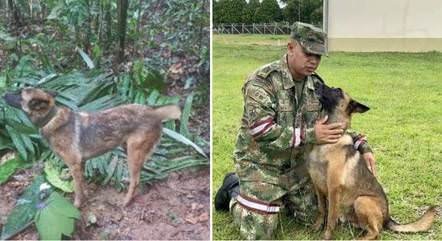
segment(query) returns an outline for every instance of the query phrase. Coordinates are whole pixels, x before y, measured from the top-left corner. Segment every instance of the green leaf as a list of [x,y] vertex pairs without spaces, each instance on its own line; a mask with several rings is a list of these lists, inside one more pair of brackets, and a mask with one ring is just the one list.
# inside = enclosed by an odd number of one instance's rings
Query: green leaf
[[46,207],[53,209],[55,213],[56,212],[67,217],[72,218],[79,219],[80,217],[80,211],[69,201],[58,193],[57,192],[53,192],[47,201],[48,206]]
[[72,204],[59,194],[57,192],[53,192],[46,202],[46,206],[40,209],[39,210],[36,216],[35,221],[36,226],[42,240],[61,240],[62,235],[71,236],[74,230],[74,225],[75,219],[80,219],[80,212]]
[[45,182],[43,176],[38,176],[30,186],[26,189],[24,193],[17,201],[16,205],[7,219],[6,223],[3,227],[2,231],[1,240],[8,239],[21,231],[31,224],[37,212],[36,204],[39,202],[40,185]]
[[107,170],[107,176],[105,180],[104,180],[102,184],[105,185],[109,182],[113,175],[116,169],[119,160],[115,155],[112,159],[111,163],[108,165]]
[[175,140],[184,144],[192,147],[200,154],[206,158],[208,158],[207,156],[202,149],[190,140],[181,134],[169,129],[165,128],[163,128],[163,132]]
[[41,79],[40,80],[37,84],[38,85],[42,85],[54,79],[58,76],[56,73],[52,73],[46,76]]
[[20,134],[16,132],[13,128],[7,125],[6,124],[6,129],[14,144],[16,148],[23,160],[27,160],[28,157],[26,149],[22,139],[21,138]]
[[147,104],[152,106],[155,105],[156,101],[158,98],[160,94],[158,90],[153,90],[150,94],[147,100]]
[[0,165],[0,184],[1,184],[8,180],[9,177],[14,174],[16,170],[25,166],[26,164],[25,162],[21,161],[18,159],[13,159],[6,161],[4,164]]
[[191,112],[192,103],[194,94],[192,92],[186,99],[185,103],[180,120],[180,133],[187,137],[190,137],[190,133],[188,129],[188,124]]
[[36,152],[36,151],[32,142],[29,136],[25,135],[21,135],[23,143],[24,143],[26,148],[28,151],[28,155],[30,160],[34,160]]
[[58,19],[60,14],[62,13],[63,7],[64,6],[63,1],[60,1],[59,4],[56,5],[51,11],[48,17],[46,18],[49,20],[54,20]]
[[15,42],[16,40],[16,38],[11,36],[9,33],[3,32],[1,29],[0,31],[0,40],[8,42]]
[[89,56],[82,50],[80,48],[76,47],[76,51],[79,52],[79,53],[84,61],[87,65],[89,69],[91,69],[95,68],[95,66],[93,62]]
[[73,186],[73,181],[64,181],[60,179],[59,174],[56,169],[51,163],[52,162],[45,162],[45,165],[44,170],[46,174],[46,178],[49,183],[55,187],[63,191],[64,192],[71,193],[74,191]]
[[25,125],[24,124],[19,122],[15,119],[7,118],[6,121],[7,125],[11,126],[14,129],[23,134],[32,134],[37,133],[36,129],[34,127]]

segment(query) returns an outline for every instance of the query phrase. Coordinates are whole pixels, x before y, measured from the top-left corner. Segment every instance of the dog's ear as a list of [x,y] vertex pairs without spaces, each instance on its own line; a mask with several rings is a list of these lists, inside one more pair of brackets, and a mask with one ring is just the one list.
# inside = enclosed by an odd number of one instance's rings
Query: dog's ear
[[44,99],[39,99],[35,98],[31,100],[30,100],[28,104],[28,106],[30,110],[39,111],[43,110],[48,109],[49,105],[49,101]]
[[58,93],[54,91],[46,90],[45,92],[54,98],[58,95]]
[[369,110],[370,109],[369,107],[354,100],[351,100],[349,104],[349,113],[363,113]]

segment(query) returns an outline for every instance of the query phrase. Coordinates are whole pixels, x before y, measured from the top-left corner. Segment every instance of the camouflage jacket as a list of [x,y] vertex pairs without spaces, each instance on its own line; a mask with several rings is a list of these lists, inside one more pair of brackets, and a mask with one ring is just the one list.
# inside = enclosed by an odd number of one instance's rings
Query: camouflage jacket
[[[314,127],[315,122],[321,113],[321,105],[314,89],[315,83],[322,80],[317,74],[307,76],[301,97],[297,100],[295,85],[287,65],[286,54],[282,59],[266,65],[260,68],[250,75],[246,81],[242,90],[244,98],[244,110],[234,152],[234,156],[237,172],[242,182],[265,182],[277,185],[281,184],[280,176],[288,170],[295,168],[304,162],[303,154],[307,145],[315,142]],[[362,153],[371,151],[369,145],[365,142],[358,147]],[[355,137],[359,135],[356,133],[351,133]]]

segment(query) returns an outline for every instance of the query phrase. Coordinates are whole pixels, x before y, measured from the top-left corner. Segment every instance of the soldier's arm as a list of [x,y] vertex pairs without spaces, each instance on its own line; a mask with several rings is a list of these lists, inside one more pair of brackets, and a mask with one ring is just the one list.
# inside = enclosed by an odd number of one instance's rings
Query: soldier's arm
[[245,104],[245,110],[248,122],[249,132],[254,140],[259,143],[265,145],[266,149],[277,150],[284,150],[290,148],[294,145],[294,128],[290,126],[284,127],[277,122],[276,103],[275,97],[270,87],[263,84],[251,83],[245,86],[244,92]]

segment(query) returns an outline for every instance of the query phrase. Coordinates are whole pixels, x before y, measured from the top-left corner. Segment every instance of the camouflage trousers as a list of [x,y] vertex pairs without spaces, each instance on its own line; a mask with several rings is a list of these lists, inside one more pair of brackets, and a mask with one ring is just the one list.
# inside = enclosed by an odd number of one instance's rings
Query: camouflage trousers
[[[278,226],[281,215],[285,214],[293,218],[298,222],[308,225],[313,223],[317,214],[317,204],[315,194],[312,185],[309,180],[305,180],[301,185],[297,185],[292,189],[288,191],[279,199],[272,201],[272,203],[280,205],[282,209],[279,213],[273,214],[265,214],[248,209],[239,204],[235,197],[230,201],[230,210],[233,216],[235,225],[239,226],[241,238],[249,240],[264,239],[274,239],[274,232]],[[254,185],[252,183],[246,183],[249,188]],[[280,189],[280,187],[276,186],[274,188]],[[262,183],[256,183],[257,185],[261,185]]]

